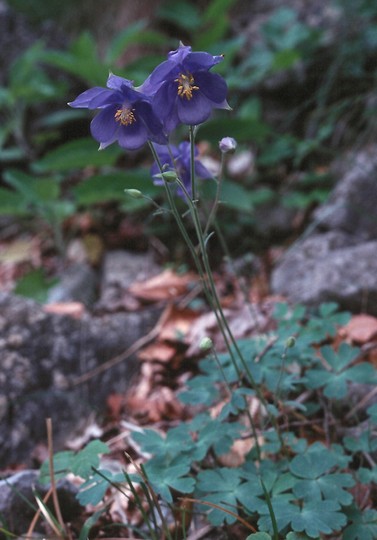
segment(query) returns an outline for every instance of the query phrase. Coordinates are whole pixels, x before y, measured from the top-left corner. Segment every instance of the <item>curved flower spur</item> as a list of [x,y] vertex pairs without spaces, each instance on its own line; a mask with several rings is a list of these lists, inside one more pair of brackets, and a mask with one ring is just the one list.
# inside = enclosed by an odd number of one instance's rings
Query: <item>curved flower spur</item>
[[164,144],[168,141],[161,122],[157,117],[153,110],[150,98],[142,93],[134,89],[131,81],[110,73],[107,82],[107,88],[97,87],[92,88],[82,93],[73,101],[67,104],[72,107],[77,108],[99,109],[100,111],[93,119],[91,123],[91,133],[94,139],[100,142],[100,150],[117,141],[122,148],[129,150],[136,150],[140,148],[148,141]]

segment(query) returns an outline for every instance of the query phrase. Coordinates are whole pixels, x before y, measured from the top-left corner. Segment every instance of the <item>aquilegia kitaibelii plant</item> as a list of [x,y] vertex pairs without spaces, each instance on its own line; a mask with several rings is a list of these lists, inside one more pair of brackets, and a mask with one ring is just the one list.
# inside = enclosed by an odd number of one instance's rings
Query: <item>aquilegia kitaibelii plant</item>
[[[220,198],[221,174],[217,180],[217,193],[205,227],[199,214],[196,182],[198,178],[206,178],[212,176],[200,161],[195,143],[196,126],[206,121],[214,109],[230,109],[227,100],[227,84],[221,76],[209,71],[223,59],[205,52],[192,52],[191,47],[180,44],[178,49],[169,53],[167,60],[158,66],[139,88],[133,87],[132,82],[112,74],[108,77],[107,88],[97,87],[85,91],[68,105],[72,107],[100,110],[91,123],[91,135],[99,142],[100,150],[117,141],[120,146],[128,150],[136,150],[148,142],[155,161],[151,173],[154,181],[163,184],[173,215],[194,260],[209,305],[215,315],[221,333],[239,378],[246,377],[261,401],[266,405],[264,397],[259,390],[235,340],[223,312],[212,274],[206,249],[210,226],[214,220]],[[186,201],[196,234],[196,242],[192,241],[176,205],[171,188],[174,184],[177,193]],[[173,130],[182,124],[188,126],[189,142],[183,142],[177,146],[169,145],[169,137]],[[236,142],[229,136],[219,142],[222,155],[235,150]],[[245,411],[248,416],[255,440],[256,449],[260,456],[259,444],[254,424],[245,401]],[[134,195],[143,196],[136,190],[130,190]],[[267,502],[269,497],[261,479]],[[270,504],[271,522],[275,522]]]

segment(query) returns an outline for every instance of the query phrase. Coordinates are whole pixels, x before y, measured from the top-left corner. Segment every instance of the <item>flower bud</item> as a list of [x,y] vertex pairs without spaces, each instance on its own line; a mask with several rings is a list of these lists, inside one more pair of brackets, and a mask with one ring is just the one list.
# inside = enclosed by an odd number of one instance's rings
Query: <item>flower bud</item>
[[152,175],[156,178],[160,178],[169,183],[173,183],[177,181],[178,177],[176,172],[172,170],[168,170],[166,171],[158,174]]
[[213,347],[213,343],[212,339],[208,337],[204,337],[201,341],[199,347],[201,351],[208,351],[212,349]]
[[127,195],[135,199],[138,199],[143,198],[143,195],[141,191],[136,189],[125,189],[124,191],[126,194]]
[[221,152],[224,153],[234,153],[236,149],[237,145],[237,143],[235,139],[231,137],[223,137],[219,142],[219,147]]
[[296,342],[296,338],[293,336],[289,336],[291,337],[288,337],[285,343],[285,347],[286,349],[295,347]]

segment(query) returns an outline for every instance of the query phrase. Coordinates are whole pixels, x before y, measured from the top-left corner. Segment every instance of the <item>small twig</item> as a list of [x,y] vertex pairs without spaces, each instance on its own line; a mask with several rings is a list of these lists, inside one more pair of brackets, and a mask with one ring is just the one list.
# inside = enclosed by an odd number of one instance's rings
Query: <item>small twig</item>
[[163,312],[155,327],[147,334],[139,339],[131,345],[128,349],[92,370],[83,374],[76,378],[71,382],[70,386],[77,386],[85,382],[117,365],[128,358],[157,337],[169,316],[171,311],[171,306],[169,305]]
[[265,346],[259,354],[254,358],[255,363],[258,363],[268,351],[275,343],[278,339],[278,337],[277,336],[270,338],[269,341],[268,341]]
[[346,420],[348,420],[367,404],[370,399],[374,397],[377,393],[377,387],[375,387],[358,403],[349,411],[345,417]]
[[331,419],[334,418],[330,414],[328,408],[326,408],[326,405],[323,398],[319,395],[319,402],[321,403],[324,414],[323,425],[325,436],[327,446],[330,446],[331,441],[330,432],[330,425],[334,425],[334,421],[333,423]]
[[202,291],[202,285],[199,281],[185,297],[181,299],[178,305],[179,309],[183,309],[187,307]]
[[65,531],[65,526],[61,511],[57,493],[54,470],[53,457],[53,433],[52,422],[51,418],[47,418],[46,421],[47,432],[48,450],[49,471],[50,475],[51,486],[53,502],[57,519],[60,526],[63,532]]
[[363,452],[363,455],[366,460],[373,470],[376,466],[376,462],[375,462],[370,454],[366,452]]

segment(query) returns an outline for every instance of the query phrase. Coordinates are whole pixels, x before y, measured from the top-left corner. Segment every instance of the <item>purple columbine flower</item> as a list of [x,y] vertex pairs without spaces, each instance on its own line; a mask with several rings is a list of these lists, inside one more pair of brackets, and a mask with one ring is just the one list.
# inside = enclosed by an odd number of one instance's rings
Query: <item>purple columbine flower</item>
[[[160,160],[161,165],[164,172],[171,171],[176,173],[190,195],[191,195],[191,161],[190,142],[181,142],[177,148],[177,146],[170,145],[169,147],[161,145],[154,145]],[[212,174],[208,170],[200,161],[197,157],[199,152],[196,146],[195,148],[195,177],[202,179],[211,178]],[[151,168],[151,174],[156,184],[162,184],[162,180],[159,176],[161,172],[157,163],[154,163]],[[179,196],[183,196],[182,189],[178,187],[177,192]]]
[[210,72],[211,68],[222,60],[223,56],[213,56],[205,52],[191,52],[191,47],[181,44],[177,50],[169,53],[168,59],[156,67],[140,88],[145,94],[153,96],[153,107],[157,115],[163,122],[166,130],[170,132],[180,123],[188,125],[198,125],[208,119],[214,108],[226,109],[230,108],[226,100],[227,90],[227,84],[221,76]]
[[161,122],[154,113],[150,98],[133,88],[132,82],[116,75],[110,74],[107,81],[107,88],[97,87],[92,88],[82,93],[72,102],[68,103],[71,107],[78,108],[99,109],[100,111],[91,122],[91,134],[100,144],[100,150],[117,141],[122,148],[129,150],[140,149],[148,140],[161,144],[166,143],[167,139]]

